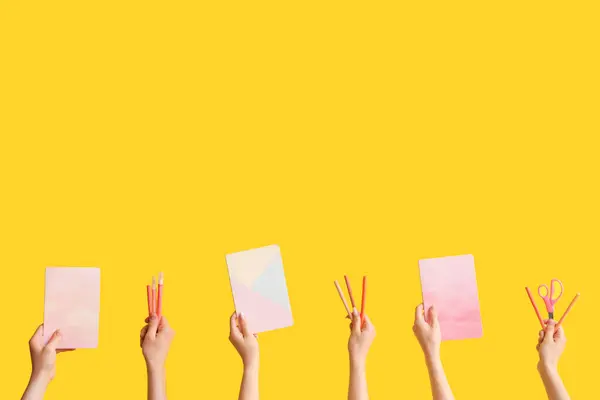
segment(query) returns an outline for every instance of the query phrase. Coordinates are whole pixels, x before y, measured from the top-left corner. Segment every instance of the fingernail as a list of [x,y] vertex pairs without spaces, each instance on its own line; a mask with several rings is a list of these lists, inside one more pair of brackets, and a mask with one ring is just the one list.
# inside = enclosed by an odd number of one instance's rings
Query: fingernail
[[242,320],[245,320],[245,315],[242,311],[242,313],[240,313],[240,316]]
[[356,314],[354,315],[358,314],[358,311],[356,307],[354,307],[353,310],[353,314]]

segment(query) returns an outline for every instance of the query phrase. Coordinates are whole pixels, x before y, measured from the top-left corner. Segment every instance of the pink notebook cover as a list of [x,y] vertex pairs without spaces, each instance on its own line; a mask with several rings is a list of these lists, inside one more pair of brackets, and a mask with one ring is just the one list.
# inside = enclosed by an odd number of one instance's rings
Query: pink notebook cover
[[288,327],[294,324],[291,309],[279,246],[272,245],[260,248],[229,254],[226,257],[236,312],[244,313],[247,319],[250,331],[254,333],[258,333]]
[[100,298],[100,268],[48,267],[46,271],[44,325],[44,337],[46,342],[56,330],[60,329],[62,338],[59,348],[67,349],[84,348],[96,348],[98,344]]
[[473,255],[462,255],[440,258],[424,259],[419,262],[424,307],[427,311],[431,305],[435,305],[438,315],[443,340],[453,340],[479,338],[483,335],[474,262]]

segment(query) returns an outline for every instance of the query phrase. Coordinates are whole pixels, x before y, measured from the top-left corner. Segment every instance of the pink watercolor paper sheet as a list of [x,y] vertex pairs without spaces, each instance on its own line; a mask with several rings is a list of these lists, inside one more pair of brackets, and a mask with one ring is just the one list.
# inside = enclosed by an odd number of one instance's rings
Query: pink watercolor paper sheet
[[46,342],[58,328],[61,332],[62,338],[59,348],[65,349],[86,348],[97,348],[98,341],[100,299],[100,268],[51,267],[46,269],[45,303],[44,320],[44,337]]
[[419,264],[424,306],[427,311],[431,305],[435,305],[438,315],[443,340],[455,340],[475,338],[480,338],[483,334],[474,261],[473,255],[462,255],[439,258],[425,259],[419,261]]
[[279,246],[272,245],[264,247],[230,254],[226,256],[236,312],[243,313],[247,319],[250,331],[254,333],[258,333],[293,326],[293,321],[291,309]]

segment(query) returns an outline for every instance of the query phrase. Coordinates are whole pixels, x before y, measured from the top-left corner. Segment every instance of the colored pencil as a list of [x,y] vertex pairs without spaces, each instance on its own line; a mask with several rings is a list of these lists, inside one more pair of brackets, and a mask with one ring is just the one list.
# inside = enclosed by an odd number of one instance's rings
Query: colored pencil
[[157,307],[157,316],[160,318],[162,314],[162,294],[164,281],[162,272],[159,273],[158,286]]
[[567,308],[565,312],[559,321],[555,329],[555,330],[559,330],[558,329],[570,311],[573,306],[580,296],[580,292],[579,294],[578,292]]
[[337,280],[335,280],[334,283],[335,285],[339,295],[347,312],[349,318],[351,319],[351,312],[347,303],[345,297],[341,288]]
[[151,316],[152,312],[152,289],[150,284],[146,285],[147,290],[147,294],[148,312],[148,316]]
[[366,297],[367,281],[367,277],[363,276],[362,288],[362,292],[361,311],[361,325],[364,324],[364,319],[366,303]]
[[346,283],[348,293],[353,309],[356,308],[355,302],[353,296],[352,290],[351,287],[350,282],[347,276],[345,274],[344,278]]
[[530,290],[528,287],[525,287],[527,293],[535,312],[539,321],[543,330],[545,327],[544,323],[538,308],[535,303],[534,299]]
[[156,314],[156,304],[157,296],[156,281],[154,275],[152,278],[152,314]]

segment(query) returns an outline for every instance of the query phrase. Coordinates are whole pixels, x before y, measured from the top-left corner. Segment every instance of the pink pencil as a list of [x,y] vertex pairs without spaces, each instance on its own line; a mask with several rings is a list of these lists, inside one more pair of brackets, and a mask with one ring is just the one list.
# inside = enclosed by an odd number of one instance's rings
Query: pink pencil
[[363,275],[362,292],[361,312],[361,324],[364,324],[364,319],[366,304],[366,297],[367,281],[367,277]]
[[349,318],[351,319],[351,312],[345,298],[342,289],[336,279],[334,282],[334,283],[341,299],[347,312]]
[[157,298],[156,281],[154,275],[152,278],[152,314],[155,314],[156,312],[156,302]]
[[555,329],[555,330],[559,330],[558,329],[565,318],[570,311],[573,306],[580,296],[580,292],[579,294],[578,292],[567,308],[565,312],[559,321]]
[[347,276],[345,275],[344,277],[346,284],[352,307],[354,308],[352,309],[356,308],[355,303],[353,296],[351,287],[350,282]]
[[163,274],[161,271],[159,274],[158,284],[157,301],[157,316],[160,318],[162,314],[162,300],[163,282],[164,284],[163,278]]
[[538,319],[542,327],[543,330],[545,327],[544,323],[538,308],[535,303],[534,299],[530,290],[527,286],[526,288],[525,288],[532,305],[534,309]]
[[147,290],[147,294],[148,312],[148,316],[151,316],[152,312],[152,290],[151,285],[146,285]]

